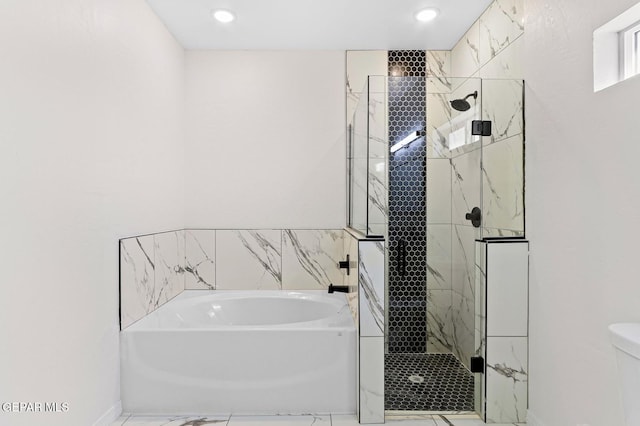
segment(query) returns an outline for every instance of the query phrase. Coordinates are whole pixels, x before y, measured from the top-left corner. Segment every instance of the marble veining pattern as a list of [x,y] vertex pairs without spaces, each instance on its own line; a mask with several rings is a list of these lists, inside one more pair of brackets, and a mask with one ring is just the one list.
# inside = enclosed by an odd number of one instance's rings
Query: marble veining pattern
[[120,241],[120,262],[121,266],[120,277],[121,327],[125,328],[155,309],[160,303],[155,286],[155,272],[153,236],[142,236],[133,238],[124,239]]
[[510,79],[505,80],[493,79],[485,79],[482,84],[483,89],[482,94],[484,100],[482,104],[483,108],[482,116],[484,120],[492,120],[492,135],[490,139],[490,144],[523,133],[524,126],[523,111],[523,81]]
[[229,416],[171,416],[167,417],[151,416],[130,416],[112,424],[112,426],[120,425],[133,426],[210,426],[208,425],[224,426],[228,424]]
[[[476,241],[475,244],[475,304],[475,331],[474,338],[475,356],[480,356],[486,359],[486,282],[485,260],[486,246],[485,242]],[[482,418],[484,418],[485,406],[484,402],[485,394],[485,384],[486,374],[474,374],[474,391],[475,407]]]
[[482,170],[483,182],[483,221],[485,227],[499,229],[524,231],[524,216],[523,169],[522,165],[523,147],[521,135],[517,135],[511,138],[489,145],[484,149]]
[[218,289],[282,289],[282,284],[282,238],[280,230],[217,230],[216,235],[216,276]]
[[369,202],[367,195],[368,159],[357,158],[353,160],[353,168],[351,172],[351,186],[352,190],[351,215],[351,226],[355,229],[365,234],[367,233],[367,214],[366,209]]
[[474,240],[479,237],[479,229],[464,225],[455,225],[452,246],[453,269],[452,273],[453,279],[452,287],[453,321],[454,351],[465,365],[469,366],[469,360],[475,351],[475,300],[474,255],[475,251]]
[[204,289],[213,290],[216,288],[215,283],[215,230],[199,230],[191,229],[185,231],[185,244],[186,248],[185,261],[185,289]]
[[434,50],[426,52],[426,76],[428,77],[427,82],[427,93],[448,93],[451,89],[451,82],[449,78],[451,70],[451,51],[432,51]]
[[489,337],[487,341],[487,397],[486,417],[488,423],[522,422],[526,421],[528,371],[527,370],[527,337]]
[[185,252],[184,239],[184,231],[173,231],[151,235],[122,239],[120,243],[121,270],[120,283],[121,327],[125,328],[170,300],[184,290],[184,257]]
[[388,195],[387,170],[387,165],[385,159],[369,159],[368,182],[368,221],[369,225],[376,224],[386,224],[388,221]]
[[384,336],[384,285],[385,281],[384,266],[385,255],[383,242],[360,241],[359,244],[359,263],[358,263],[360,310],[360,336]]
[[375,76],[386,75],[387,55],[387,51],[347,51],[346,54],[346,105],[347,123],[351,122],[354,113],[357,107],[369,75]]
[[282,283],[283,289],[325,289],[332,283],[342,285],[346,275],[338,267],[338,262],[345,260],[344,254],[343,230],[292,230],[283,230]]
[[470,77],[480,68],[480,38],[478,21],[472,25],[472,26],[453,49],[451,53],[451,76],[459,78],[465,78]]
[[[450,97],[450,92],[439,93],[427,92],[426,99],[427,118],[426,122],[427,144],[427,158],[449,158],[451,154],[448,148],[449,129],[451,128],[452,110],[449,103]],[[426,79],[428,84],[433,79]]]
[[495,0],[482,15],[479,20],[480,34],[480,63],[484,64],[496,57],[502,50],[520,36],[524,31],[524,0]]
[[428,186],[427,197],[427,225],[438,224],[451,224],[451,162],[447,159],[427,159],[427,165],[426,169]]
[[496,56],[485,64],[480,70],[480,77],[484,79],[524,79],[523,61],[524,45],[524,38],[522,35],[507,46]]
[[467,154],[451,160],[452,192],[452,220],[453,224],[464,225],[470,225],[470,223],[465,217],[466,213],[470,212],[474,206],[480,206],[481,172],[480,168],[481,154],[481,150],[477,149]]
[[451,224],[433,224],[428,226],[427,231],[427,288],[431,290],[439,289],[440,290],[451,290],[452,286],[452,248],[451,244],[452,228]]
[[360,420],[362,424],[373,423],[384,423],[384,337],[360,337],[360,387],[359,391],[360,409]]
[[377,76],[371,76],[369,82],[369,92],[366,94],[368,102],[368,154],[369,158],[386,158],[388,152],[389,144],[387,133],[387,113],[386,78]]
[[428,288],[427,293],[427,335],[428,339],[427,346],[427,352],[432,353],[451,353],[453,348],[452,315],[452,294],[451,290],[432,290]]
[[[250,422],[254,425],[277,426],[315,426],[328,425],[326,418],[330,418],[330,426],[358,426],[359,424],[356,416],[352,414],[333,414],[324,416],[306,415],[300,415],[284,416],[280,415],[266,416],[191,416],[176,416],[170,417],[138,416],[123,415],[110,426],[206,426],[196,422],[218,422],[212,424],[222,426],[226,425],[237,426],[240,421]],[[385,424],[401,426],[482,426],[486,424],[474,415],[414,415],[386,415]],[[508,424],[495,424],[492,426],[527,426],[522,423],[510,423]],[[315,421],[315,425],[309,423]],[[322,423],[318,424],[319,419]]]
[[162,233],[154,235],[155,277],[155,287],[157,288],[161,303],[164,303],[177,295],[184,290],[184,273],[185,251],[185,244],[184,231],[178,231]]
[[511,230],[507,229],[489,228],[483,228],[483,236],[486,237],[524,237],[524,230]]

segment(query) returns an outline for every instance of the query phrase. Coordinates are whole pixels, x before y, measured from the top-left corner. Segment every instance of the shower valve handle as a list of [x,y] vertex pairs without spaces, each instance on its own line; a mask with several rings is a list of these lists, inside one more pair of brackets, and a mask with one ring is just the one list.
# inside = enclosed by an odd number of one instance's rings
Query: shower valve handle
[[465,215],[465,219],[471,221],[473,226],[477,228],[480,227],[481,223],[481,211],[479,207],[474,207],[471,212]]

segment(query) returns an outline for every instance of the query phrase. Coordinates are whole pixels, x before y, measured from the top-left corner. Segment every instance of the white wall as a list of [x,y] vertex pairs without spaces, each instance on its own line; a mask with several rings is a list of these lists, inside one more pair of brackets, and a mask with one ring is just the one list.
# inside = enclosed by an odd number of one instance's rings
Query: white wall
[[4,0],[0,8],[0,198],[0,267],[2,271],[0,297],[0,402],[69,402],[69,412],[46,414],[10,414],[0,411],[0,425],[90,425],[119,400],[118,307],[118,238],[128,235],[182,227],[184,52],[142,0]]
[[556,0],[526,0],[527,26],[525,42],[527,150],[526,154],[527,206],[527,235],[531,242],[530,410],[541,423],[549,426],[587,424],[594,426],[623,424],[621,400],[618,395],[614,354],[607,332],[607,324],[620,321],[640,321],[640,279],[638,275],[638,232],[640,139],[638,131],[638,96],[640,92],[640,76],[593,94],[592,73],[592,36],[594,30],[634,4],[638,0],[620,0],[615,2]]
[[345,172],[344,51],[190,51],[186,53],[187,115],[185,211],[186,227],[224,228],[322,228],[327,229],[342,228],[345,224]]

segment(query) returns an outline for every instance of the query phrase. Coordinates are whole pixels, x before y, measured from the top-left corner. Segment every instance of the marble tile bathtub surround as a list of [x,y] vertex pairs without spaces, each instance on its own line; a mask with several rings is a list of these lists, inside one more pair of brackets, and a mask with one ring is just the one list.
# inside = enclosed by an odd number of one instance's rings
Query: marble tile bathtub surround
[[165,302],[176,296],[184,290],[185,284],[185,277],[184,273],[185,263],[185,234],[183,230],[164,233],[154,234],[155,275],[155,286],[162,293],[161,300]]
[[345,272],[337,267],[338,263],[346,259],[344,255],[344,231],[340,230],[282,230],[283,247],[282,252],[282,288],[286,290],[320,290],[328,288],[329,284],[335,284],[342,285],[346,276]]
[[123,239],[120,242],[120,288],[121,328],[125,328],[170,300],[184,290],[184,255],[185,251],[183,230]]
[[[213,290],[217,289],[234,290],[284,289],[290,290],[326,289],[330,283],[341,285],[347,283],[345,271],[338,268],[338,262],[345,259],[344,230],[234,230],[188,229],[129,238],[120,240],[120,285],[121,327],[125,328],[187,289]],[[353,266],[351,273],[357,281],[357,266]]]
[[213,290],[216,288],[215,279],[215,231],[209,230],[187,229],[185,233],[185,289],[204,289]]
[[251,289],[256,290],[273,290],[282,288],[282,232],[278,230],[216,230],[216,276],[218,289],[233,290]]
[[155,286],[154,239],[152,235],[120,240],[120,281],[121,327],[125,328],[155,309],[160,303]]

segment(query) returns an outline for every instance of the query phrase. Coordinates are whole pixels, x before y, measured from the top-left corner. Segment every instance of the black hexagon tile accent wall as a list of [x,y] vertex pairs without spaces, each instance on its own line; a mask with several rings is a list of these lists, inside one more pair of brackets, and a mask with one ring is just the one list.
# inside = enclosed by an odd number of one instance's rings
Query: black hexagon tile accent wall
[[[420,137],[403,148],[389,155],[389,261],[388,316],[388,353],[422,353],[426,352],[426,219],[426,151],[424,138]],[[426,58],[425,51],[388,51],[389,82],[388,86],[389,144],[393,146],[414,132],[424,130],[426,113],[425,84]]]

